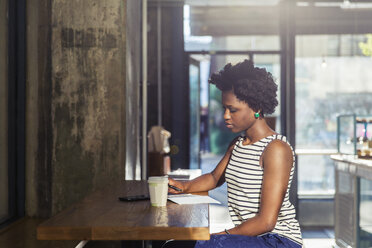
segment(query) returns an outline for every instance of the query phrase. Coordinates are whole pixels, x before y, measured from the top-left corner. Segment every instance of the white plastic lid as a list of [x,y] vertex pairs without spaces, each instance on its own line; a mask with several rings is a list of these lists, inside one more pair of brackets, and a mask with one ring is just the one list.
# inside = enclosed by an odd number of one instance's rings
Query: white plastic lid
[[148,178],[148,182],[159,183],[168,183],[168,176],[153,176]]

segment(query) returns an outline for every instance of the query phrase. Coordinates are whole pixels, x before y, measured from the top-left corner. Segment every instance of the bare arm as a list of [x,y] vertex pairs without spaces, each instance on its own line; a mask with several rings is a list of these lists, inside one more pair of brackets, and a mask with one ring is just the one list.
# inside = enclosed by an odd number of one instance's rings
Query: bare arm
[[230,144],[225,154],[214,170],[210,173],[204,174],[192,180],[182,182],[171,179],[169,179],[169,183],[181,189],[183,192],[178,192],[174,190],[169,188],[169,193],[186,193],[199,192],[208,191],[217,187],[223,184],[225,180],[224,173],[226,169],[229,160],[236,141],[238,138],[237,136]]
[[281,206],[288,186],[291,168],[292,168],[293,158],[291,149],[286,143],[278,140],[275,140],[270,143],[264,152],[262,157],[264,172],[261,194],[261,200],[259,212],[256,216],[229,230],[230,234],[235,234],[255,236],[268,232],[274,229]]

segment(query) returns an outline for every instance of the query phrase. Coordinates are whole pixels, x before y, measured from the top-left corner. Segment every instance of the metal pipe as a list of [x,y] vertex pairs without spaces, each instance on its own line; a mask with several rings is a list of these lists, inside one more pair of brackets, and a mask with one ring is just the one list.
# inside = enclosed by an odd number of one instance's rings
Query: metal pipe
[[142,168],[141,179],[146,181],[147,175],[147,0],[143,0],[142,3]]
[[162,47],[161,42],[162,42],[161,35],[162,28],[161,25],[161,21],[162,13],[160,3],[158,3],[157,6],[157,85],[158,105],[158,125],[161,126],[162,124],[162,73],[162,62],[161,51]]
[[80,241],[79,244],[74,248],[83,248],[88,242],[88,240],[82,240],[84,241]]

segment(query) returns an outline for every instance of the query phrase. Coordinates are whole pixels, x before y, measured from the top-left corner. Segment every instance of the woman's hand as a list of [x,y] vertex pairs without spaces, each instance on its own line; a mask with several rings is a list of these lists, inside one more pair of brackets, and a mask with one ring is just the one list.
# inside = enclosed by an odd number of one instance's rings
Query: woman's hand
[[168,187],[168,192],[174,194],[186,193],[185,192],[185,188],[183,183],[179,181],[175,180],[171,178],[169,178],[169,180],[168,184],[173,186],[181,190],[182,191],[178,191],[174,189],[173,189],[170,187]]

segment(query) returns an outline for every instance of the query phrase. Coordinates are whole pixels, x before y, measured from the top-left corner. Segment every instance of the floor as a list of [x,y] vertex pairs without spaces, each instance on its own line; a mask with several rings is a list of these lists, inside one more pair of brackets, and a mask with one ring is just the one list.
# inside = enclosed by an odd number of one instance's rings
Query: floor
[[335,247],[334,235],[334,231],[331,229],[304,229],[303,227],[302,234],[303,232],[303,237],[304,247],[307,248],[326,248]]

